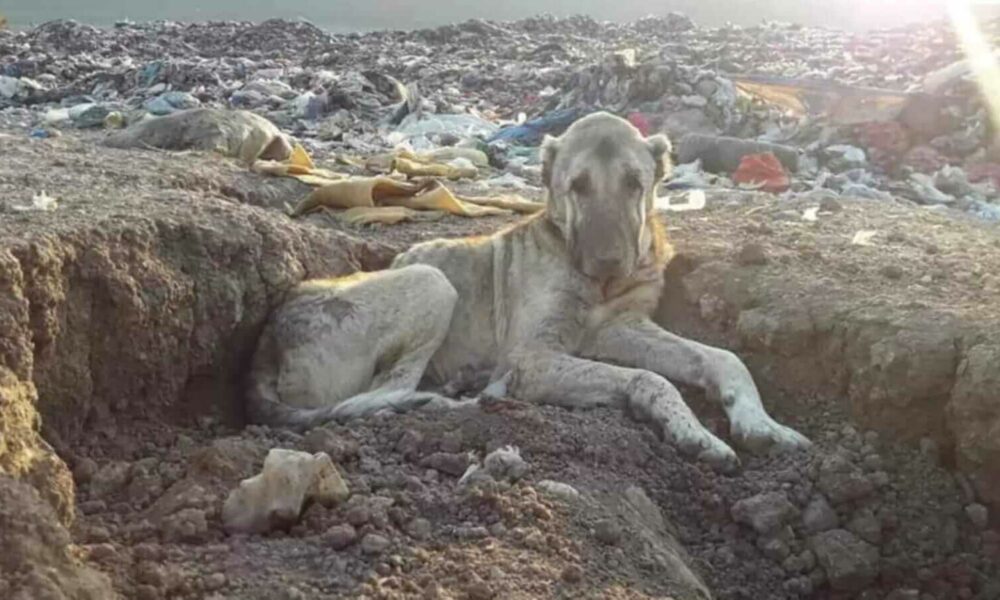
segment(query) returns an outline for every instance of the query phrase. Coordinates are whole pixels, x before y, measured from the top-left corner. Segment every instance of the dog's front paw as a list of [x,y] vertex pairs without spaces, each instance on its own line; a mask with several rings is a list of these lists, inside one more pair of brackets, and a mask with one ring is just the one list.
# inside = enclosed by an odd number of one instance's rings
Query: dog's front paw
[[731,424],[731,435],[735,445],[757,454],[773,451],[785,452],[808,449],[813,444],[808,438],[791,428],[777,422],[765,413],[757,412],[733,418]]

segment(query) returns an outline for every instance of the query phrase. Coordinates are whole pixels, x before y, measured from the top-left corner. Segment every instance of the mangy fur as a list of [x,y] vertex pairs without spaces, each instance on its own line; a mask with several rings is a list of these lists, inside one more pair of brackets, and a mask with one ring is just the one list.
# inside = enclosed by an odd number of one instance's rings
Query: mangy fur
[[657,184],[669,170],[670,143],[662,135],[644,139],[628,122],[603,112],[578,121],[560,139],[547,138],[542,150],[548,210],[489,236],[420,243],[396,258],[389,270],[330,280],[307,281],[294,289],[272,316],[263,333],[251,373],[248,410],[253,421],[303,428],[389,410],[456,406],[464,403],[417,388],[422,380],[444,384],[464,376],[470,369],[488,371],[494,383],[521,400],[575,407],[615,405],[652,424],[678,447],[725,470],[739,464],[734,451],[700,424],[670,380],[702,387],[727,410],[734,440],[751,449],[804,447],[810,443],[800,434],[774,421],[765,411],[748,370],[733,353],[674,336],[650,320],[663,287],[663,271],[673,252],[652,207]]

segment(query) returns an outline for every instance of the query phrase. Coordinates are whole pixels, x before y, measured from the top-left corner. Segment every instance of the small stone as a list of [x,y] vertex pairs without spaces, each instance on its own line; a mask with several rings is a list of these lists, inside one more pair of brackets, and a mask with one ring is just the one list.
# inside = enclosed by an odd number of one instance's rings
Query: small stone
[[440,472],[457,477],[462,476],[465,472],[469,465],[469,457],[464,453],[454,453],[438,452],[425,457],[420,463],[422,467],[428,468],[432,468]]
[[765,556],[776,562],[780,562],[786,559],[790,555],[790,550],[787,543],[780,539],[776,538],[771,538],[763,541],[759,544],[759,548]]
[[578,491],[573,487],[565,483],[548,480],[543,480],[534,485],[536,489],[546,495],[560,500],[566,503],[571,503],[579,499],[580,495]]
[[429,520],[422,518],[415,518],[407,524],[406,529],[407,534],[418,540],[426,540],[430,538],[432,533],[432,526]]
[[859,592],[875,581],[879,572],[879,552],[878,548],[860,539],[850,532],[842,529],[836,529],[818,534],[810,540],[810,547],[816,554],[819,564],[823,569],[832,588],[837,591],[852,592]]
[[964,510],[966,516],[973,525],[978,529],[986,529],[989,523],[989,519],[988,508],[982,504],[974,503],[966,506]]
[[141,561],[136,568],[136,579],[141,583],[147,584],[155,587],[161,589],[165,587],[167,578],[165,570],[163,566],[157,563],[150,561]]
[[583,579],[583,571],[578,565],[572,564],[564,568],[561,574],[561,580],[570,584],[575,584],[581,582]]
[[85,457],[78,459],[73,469],[73,475],[74,479],[78,485],[83,485],[89,483],[98,471],[98,466],[95,460]]
[[159,528],[164,540],[172,542],[179,541],[193,542],[202,540],[208,533],[208,521],[204,510],[193,508],[187,508],[165,518],[161,521]]
[[737,255],[737,263],[744,266],[759,265],[765,265],[768,261],[764,247],[758,243],[751,242],[743,245]]
[[905,273],[902,268],[897,265],[886,265],[880,271],[882,275],[888,279],[893,280],[897,280],[902,279]]
[[889,594],[886,598],[886,600],[920,600],[920,592],[916,589],[897,589]]
[[98,498],[103,498],[113,494],[121,490],[127,482],[130,469],[129,463],[118,461],[107,464],[102,467],[94,474],[90,484],[90,490],[93,497]]
[[332,548],[337,551],[345,549],[356,541],[358,536],[355,528],[347,523],[330,527],[324,536],[326,543]]
[[847,529],[862,539],[872,544],[877,545],[881,543],[882,535],[882,524],[870,510],[861,510],[850,521],[847,526]]
[[202,588],[207,591],[216,591],[222,588],[226,585],[227,581],[226,575],[220,572],[214,573],[202,579]]
[[322,427],[309,431],[302,440],[306,450],[311,453],[325,452],[331,458],[334,463],[342,464],[357,457],[360,451],[360,446],[357,441],[338,435],[329,429]]
[[603,519],[596,524],[595,529],[595,538],[600,542],[607,545],[617,545],[620,541],[623,534],[621,527],[615,522],[609,519]]
[[823,197],[819,205],[820,212],[838,213],[842,211],[843,207],[841,203],[838,199],[831,197]]
[[484,581],[477,581],[468,585],[465,590],[469,600],[491,600],[494,596],[495,593],[489,584]]
[[370,509],[367,506],[358,504],[348,509],[345,515],[346,522],[355,527],[360,527],[368,523],[372,517]]
[[364,554],[380,554],[386,550],[387,550],[390,545],[390,540],[385,537],[378,534],[370,533],[361,540],[361,549]]
[[732,506],[731,515],[735,521],[749,525],[760,534],[764,534],[776,531],[796,516],[798,511],[784,492],[768,492],[738,501]]
[[117,551],[113,545],[109,543],[100,543],[88,546],[87,550],[89,558],[94,561],[101,562],[109,562],[116,558],[117,558]]
[[146,584],[136,586],[135,591],[135,596],[137,600],[160,600],[162,596],[159,590],[154,586]]

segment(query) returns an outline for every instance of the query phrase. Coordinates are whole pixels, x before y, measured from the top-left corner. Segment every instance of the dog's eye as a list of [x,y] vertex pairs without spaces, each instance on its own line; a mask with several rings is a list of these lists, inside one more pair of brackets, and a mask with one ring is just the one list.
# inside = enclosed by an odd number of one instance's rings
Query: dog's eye
[[585,173],[574,178],[571,183],[570,188],[573,193],[579,195],[586,195],[590,190],[590,180],[588,175]]

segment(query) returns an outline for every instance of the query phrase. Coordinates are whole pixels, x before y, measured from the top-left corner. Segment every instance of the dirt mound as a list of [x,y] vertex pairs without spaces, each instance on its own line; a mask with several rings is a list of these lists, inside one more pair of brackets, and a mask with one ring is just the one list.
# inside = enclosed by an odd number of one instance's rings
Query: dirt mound
[[69,533],[60,523],[50,504],[42,499],[33,487],[0,473],[0,544],[4,551],[0,554],[0,597],[16,600],[43,598],[54,600],[102,600],[114,597],[110,582],[106,576],[83,564],[78,552],[72,546]]
[[[650,431],[615,411],[573,412],[506,401],[447,414],[380,417],[300,435],[257,427],[242,429],[238,380],[263,318],[288,287],[304,277],[383,267],[395,251],[428,237],[487,231],[507,221],[447,219],[380,230],[348,230],[321,216],[295,222],[273,210],[303,193],[295,183],[250,175],[216,156],[113,150],[71,136],[32,142],[0,134],[0,195],[20,204],[42,191],[58,201],[54,211],[5,212],[0,237],[0,469],[36,487],[60,519],[24,484],[0,478],[2,531],[26,532],[18,565],[3,565],[0,589],[7,596],[41,597],[41,589],[61,590],[65,597],[109,597],[98,568],[121,596],[141,598],[503,597],[722,598],[994,598],[1000,591],[1000,535],[988,528],[997,470],[988,462],[996,443],[986,434],[997,420],[990,340],[999,320],[992,305],[1000,248],[994,231],[925,211],[847,201],[815,221],[801,219],[806,205],[773,203],[751,193],[712,197],[706,211],[671,217],[670,230],[681,256],[671,267],[661,320],[680,333],[736,348],[747,358],[773,414],[818,442],[812,452],[782,457],[744,457],[744,471],[727,477],[682,459]],[[219,515],[227,493],[242,479],[258,473],[265,454],[274,447],[328,452],[353,493],[337,507],[308,506],[298,524],[264,535],[227,535]],[[529,469],[521,477],[459,483],[468,466],[507,444],[517,446]],[[701,417],[723,438],[729,431],[722,414],[686,390]],[[31,566],[52,566],[46,588],[34,587]],[[70,527],[88,565],[78,563],[60,520]]]

